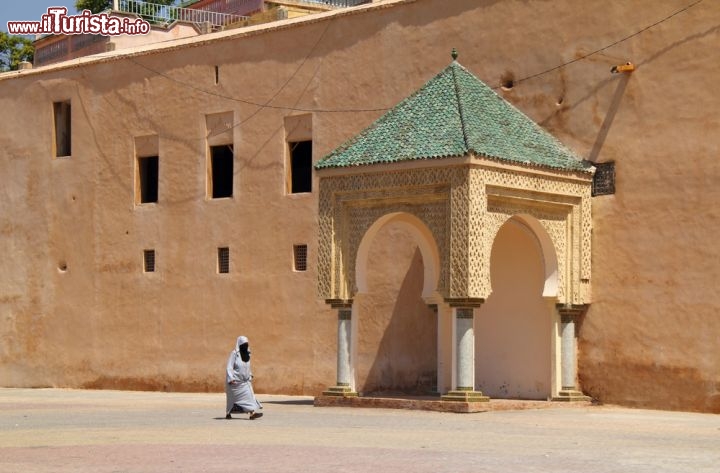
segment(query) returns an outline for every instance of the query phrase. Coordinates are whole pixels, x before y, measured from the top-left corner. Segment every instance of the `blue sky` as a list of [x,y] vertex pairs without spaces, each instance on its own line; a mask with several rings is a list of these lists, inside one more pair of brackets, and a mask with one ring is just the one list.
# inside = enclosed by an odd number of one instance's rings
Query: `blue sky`
[[0,31],[7,32],[7,21],[40,21],[42,15],[46,13],[48,7],[59,7],[63,6],[67,7],[70,14],[76,14],[75,4],[75,0],[2,0],[0,3]]

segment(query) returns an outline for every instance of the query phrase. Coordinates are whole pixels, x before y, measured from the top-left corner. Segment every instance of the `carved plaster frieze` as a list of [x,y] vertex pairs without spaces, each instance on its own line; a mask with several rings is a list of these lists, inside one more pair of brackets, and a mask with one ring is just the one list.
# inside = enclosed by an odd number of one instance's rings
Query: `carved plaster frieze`
[[536,220],[547,235],[557,259],[557,297],[559,302],[578,304],[590,302],[590,263],[591,227],[590,180],[588,176],[581,177],[522,169],[481,165],[417,168],[385,172],[321,176],[319,211],[319,289],[321,297],[327,299],[351,299],[358,290],[355,265],[359,247],[369,229],[380,219],[390,214],[408,214],[421,221],[430,232],[439,256],[439,273],[437,292],[447,299],[485,299],[491,294],[490,275],[490,257],[493,243],[501,227],[509,218],[527,216]]
[[362,174],[321,178],[320,195],[319,289],[322,298],[349,298],[356,292],[355,267],[358,248],[367,231],[379,218],[391,213],[405,213],[417,217],[431,231],[440,259],[439,277],[437,289],[441,294],[447,294],[450,283],[450,257],[453,223],[463,219],[453,217],[454,199],[464,199],[464,195],[452,190],[463,183],[463,169],[457,167],[424,169],[373,174]]
[[519,170],[478,167],[472,170],[473,192],[477,193],[476,219],[482,222],[482,238],[470,242],[478,248],[471,251],[478,256],[472,266],[473,296],[488,297],[491,291],[489,266],[492,247],[500,227],[511,218],[519,216],[529,216],[538,221],[551,241],[558,267],[557,278],[557,297],[559,301],[578,304],[590,302],[591,227],[590,179],[569,179],[564,176],[537,175],[531,172]]

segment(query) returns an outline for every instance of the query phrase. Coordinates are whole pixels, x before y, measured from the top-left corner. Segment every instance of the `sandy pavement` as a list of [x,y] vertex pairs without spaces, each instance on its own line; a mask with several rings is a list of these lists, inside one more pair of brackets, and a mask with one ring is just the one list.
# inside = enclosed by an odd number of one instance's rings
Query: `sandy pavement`
[[224,394],[165,393],[47,389],[0,389],[0,473],[66,472],[392,472],[405,473],[428,472],[510,472],[651,473],[720,473],[720,415],[639,410],[605,406],[557,407],[464,414],[369,408],[313,407],[311,397],[259,395],[265,406],[265,417],[252,421],[238,414],[230,421],[224,419]]

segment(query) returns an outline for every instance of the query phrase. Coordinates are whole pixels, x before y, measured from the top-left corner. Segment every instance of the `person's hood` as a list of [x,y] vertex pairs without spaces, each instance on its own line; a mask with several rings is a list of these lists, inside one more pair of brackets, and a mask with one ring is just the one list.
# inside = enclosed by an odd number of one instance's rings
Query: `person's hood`
[[236,351],[239,350],[240,345],[250,342],[246,336],[239,336],[236,343],[235,348]]

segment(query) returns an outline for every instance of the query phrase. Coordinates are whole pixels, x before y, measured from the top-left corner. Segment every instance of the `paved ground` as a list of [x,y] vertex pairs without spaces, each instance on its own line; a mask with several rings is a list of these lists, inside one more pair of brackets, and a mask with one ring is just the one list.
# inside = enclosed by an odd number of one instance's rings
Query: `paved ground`
[[314,472],[384,472],[521,473],[525,472],[720,473],[720,416],[699,414],[626,409],[604,406],[565,407],[461,414],[367,408],[313,407],[311,397],[258,396],[265,404],[265,417],[250,422],[245,415],[231,421],[224,420],[224,395],[42,389],[34,390],[0,389],[0,472]]

